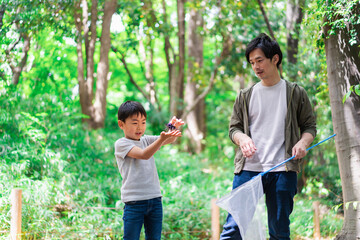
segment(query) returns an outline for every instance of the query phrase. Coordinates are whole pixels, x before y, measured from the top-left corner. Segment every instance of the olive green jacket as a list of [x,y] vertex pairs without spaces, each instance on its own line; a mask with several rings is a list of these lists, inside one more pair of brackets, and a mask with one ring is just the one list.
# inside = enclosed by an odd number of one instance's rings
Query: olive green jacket
[[[306,132],[312,134],[315,139],[316,133],[316,121],[309,99],[305,90],[297,84],[285,80],[286,84],[287,98],[287,110],[285,126],[285,153],[284,160],[290,158],[292,155],[292,148],[300,139],[302,134]],[[253,88],[253,86],[251,87],[240,91],[240,92],[234,104],[229,127],[229,138],[235,143],[233,137],[238,132],[244,133],[251,137],[249,128],[248,109]],[[242,170],[245,162],[245,158],[242,153],[242,151],[238,147],[234,160],[235,168],[234,173],[237,174]],[[292,171],[299,172],[300,170],[301,159],[296,160],[292,160],[286,163],[285,166],[286,171]]]

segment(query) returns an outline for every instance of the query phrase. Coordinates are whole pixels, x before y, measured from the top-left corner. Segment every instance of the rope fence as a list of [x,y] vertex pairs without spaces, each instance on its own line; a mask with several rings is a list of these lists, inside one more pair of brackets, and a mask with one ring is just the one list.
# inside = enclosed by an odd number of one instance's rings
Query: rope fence
[[[21,240],[21,236],[44,234],[56,234],[61,236],[67,234],[76,232],[78,234],[95,232],[97,235],[102,234],[107,234],[111,236],[117,233],[112,229],[101,231],[94,229],[75,229],[68,228],[63,231],[55,230],[46,231],[28,232],[21,232],[22,218],[21,214],[22,210],[22,206],[35,206],[30,204],[22,204],[22,189],[13,189],[10,196],[11,202],[11,210],[10,232],[5,230],[0,229],[0,234],[10,234],[10,240]],[[164,231],[163,234],[168,235],[175,233],[186,233],[190,234],[193,233],[204,234],[208,236],[211,236],[211,240],[219,240],[220,236],[220,211],[219,207],[215,204],[217,199],[211,199],[211,230],[195,230],[171,232]],[[313,204],[314,220],[314,239],[320,239],[320,219],[319,202],[315,201]],[[76,209],[80,209],[85,210],[89,209],[102,210],[123,210],[123,208],[115,207],[100,207],[68,206],[67,210],[70,211]],[[163,212],[171,211],[182,212],[194,212],[203,211],[207,209],[169,209]],[[52,206],[48,205],[36,204],[36,206],[41,207],[48,208],[52,208],[56,209],[59,205]]]

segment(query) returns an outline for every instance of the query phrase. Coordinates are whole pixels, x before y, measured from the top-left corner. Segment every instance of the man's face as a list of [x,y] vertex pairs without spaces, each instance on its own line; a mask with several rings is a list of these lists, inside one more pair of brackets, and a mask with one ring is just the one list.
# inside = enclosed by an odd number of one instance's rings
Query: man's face
[[263,81],[269,80],[273,80],[278,72],[277,73],[278,70],[276,65],[279,59],[278,55],[276,55],[271,59],[267,58],[262,50],[258,48],[255,48],[249,55],[249,61],[251,65],[253,70],[258,78]]
[[136,115],[133,115],[127,118],[124,122],[120,120],[118,122],[119,127],[123,130],[126,138],[134,140],[140,140],[141,136],[145,133],[146,127],[146,117],[140,114]]

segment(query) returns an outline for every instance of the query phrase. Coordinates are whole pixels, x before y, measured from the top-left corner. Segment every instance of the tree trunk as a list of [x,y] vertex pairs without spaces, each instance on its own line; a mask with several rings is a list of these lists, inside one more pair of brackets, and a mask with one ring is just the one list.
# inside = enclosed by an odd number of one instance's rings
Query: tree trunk
[[106,98],[109,76],[108,77],[109,69],[109,60],[108,56],[111,45],[110,36],[110,29],[111,21],[112,17],[116,10],[117,0],[106,0],[104,7],[104,14],[102,18],[102,29],[100,41],[101,45],[100,50],[100,60],[98,64],[97,71],[96,93],[95,97],[94,108],[94,119],[92,128],[100,128],[104,127],[104,123],[106,115]]
[[82,20],[81,13],[81,11],[82,13],[80,1],[75,5],[74,13],[75,25],[75,26],[77,30],[77,35],[76,39],[77,45],[77,69],[79,88],[79,92],[81,109],[83,114],[87,115],[91,118],[89,119],[85,119],[83,120],[89,123],[93,115],[93,111],[92,98],[89,99],[89,96],[87,88],[87,84],[85,81],[84,73],[85,71],[84,69],[85,65],[83,56],[82,43],[83,39],[82,32],[82,23],[81,18]]
[[274,33],[271,27],[270,21],[269,20],[266,14],[263,4],[261,0],[258,0],[258,3],[263,16],[268,29],[271,37],[275,40],[276,40],[275,34]]
[[28,56],[28,52],[30,49],[30,38],[27,33],[23,33],[22,32],[21,37],[23,40],[23,48],[22,53],[20,59],[20,61],[17,66],[12,66],[14,65],[10,64],[11,69],[13,74],[12,79],[12,83],[13,85],[17,85],[19,81],[20,76],[26,64]]
[[[305,0],[288,0],[287,5],[286,18],[287,40],[287,50],[288,60],[289,64],[296,64],[297,62],[298,45],[299,41],[299,35],[300,25],[302,21],[303,17],[303,9],[302,9],[305,3]],[[296,72],[295,75],[296,77]]]
[[6,8],[5,4],[0,4],[0,29],[2,29],[3,23],[3,19],[5,12],[5,8],[6,10],[5,6]]
[[[165,54],[168,70],[168,87],[170,95],[170,109],[172,109],[171,104],[172,100],[171,95],[171,85],[174,73],[173,75],[173,67],[175,59],[176,58],[170,41],[170,35],[169,37],[170,27],[171,26],[168,22],[167,17],[167,12],[166,1],[162,0],[163,15],[163,19],[164,31],[163,30],[164,36],[164,48]],[[172,52],[172,55],[169,53]],[[173,56],[173,60],[172,58],[171,56]]]
[[152,44],[151,36],[147,34],[146,39],[147,37],[146,46],[144,46],[144,43],[141,39],[139,43],[140,51],[142,54],[142,60],[145,64],[145,77],[148,83],[147,82],[146,90],[149,94],[149,99],[148,99],[153,106],[157,106],[156,95],[153,67],[154,67],[153,63],[154,51]]
[[[178,69],[176,77],[171,79],[170,88],[170,112],[174,115],[178,117],[182,115],[183,108],[184,94],[184,79],[185,75],[184,71],[185,65],[185,5],[185,0],[177,0],[177,5],[178,27],[178,42],[179,46]],[[174,74],[174,72],[171,73]],[[175,61],[176,63],[176,58]]]
[[[350,86],[356,85],[360,83],[360,69],[359,46],[355,45],[351,46],[349,42],[350,37],[349,33],[351,29],[343,29],[338,31],[336,35],[328,35],[328,25],[324,26],[325,40],[325,44],[327,67],[331,107],[334,130],[336,134],[336,148],[343,192],[344,212],[344,219],[343,228],[335,239],[360,239],[360,164],[360,97],[352,93],[345,103],[342,102],[343,97],[350,88]],[[358,37],[360,33],[359,29],[356,29]],[[359,4],[357,4],[357,10],[359,10]]]
[[90,33],[89,31],[90,36],[85,36],[88,40],[89,38],[88,44],[86,44],[86,49],[87,71],[86,76],[87,74],[87,93],[89,97],[90,101],[92,101],[93,97],[94,77],[94,73],[95,65],[94,56],[96,40],[97,36],[96,27],[97,17],[98,11],[97,9],[98,5],[97,0],[92,0],[91,11],[91,12]]
[[[30,50],[31,39],[28,33],[21,30],[23,27],[18,18],[17,20],[15,20],[14,24],[16,28],[19,33],[19,36],[17,40],[13,43],[9,45],[5,51],[6,59],[9,65],[12,72],[12,84],[16,86],[19,82],[20,77],[23,70],[27,62],[28,55],[28,51]],[[22,53],[20,57],[20,61],[19,62],[15,56],[15,58],[11,57],[11,53],[19,43],[22,39],[23,43],[22,50]],[[6,10],[4,5],[2,3],[0,11],[1,16],[1,28],[3,23],[3,18],[5,11]],[[21,9],[19,6],[16,11],[18,15],[19,13],[20,15]]]
[[[145,64],[145,77],[148,83],[146,89],[149,94],[149,100],[152,106],[159,112],[161,111],[161,105],[158,100],[156,92],[156,86],[154,78],[154,54],[153,33],[146,31],[146,36],[145,43],[141,39],[140,44],[140,52],[142,52],[142,60]],[[153,2],[150,0],[143,0],[144,4],[142,8],[143,14],[146,14],[146,24],[149,29],[156,29],[155,25],[158,21],[153,7]]]
[[[94,56],[96,36],[97,6],[97,0],[92,0],[91,15],[91,24],[89,29],[88,26],[88,10],[87,1],[83,0],[82,2],[77,2],[74,12],[75,21],[75,25],[78,32],[77,43],[78,67],[77,66],[79,87],[80,101],[82,112],[91,118],[83,120],[89,124],[89,126],[94,129],[104,127],[104,123],[106,115],[106,97],[108,82],[109,64],[108,55],[111,44],[110,41],[110,27],[112,16],[116,12],[117,0],[106,0],[104,6],[104,13],[102,17],[102,28],[100,42],[100,58],[97,69],[97,75],[95,99],[94,104],[92,103],[93,99],[94,66]],[[82,46],[85,41],[86,61],[84,65]],[[86,75],[88,79],[85,79],[85,64],[87,72]]]
[[[185,105],[192,105],[199,93],[198,86],[199,88],[200,83],[198,83],[196,78],[196,74],[200,72],[203,66],[203,38],[197,32],[198,29],[203,27],[203,18],[196,9],[192,9],[190,12],[188,44],[188,68],[187,81],[185,89]],[[190,140],[190,149],[196,153],[200,153],[203,149],[204,145],[202,141],[205,137],[206,129],[205,120],[206,116],[205,111],[205,102],[203,97],[191,112],[190,111],[186,118],[187,127],[186,132]]]
[[[3,23],[3,19],[5,12],[6,7],[5,4],[0,4],[0,30],[2,30]],[[4,79],[4,75],[5,75],[3,71],[0,71],[0,78],[3,79]],[[0,36],[1,37],[2,37],[4,36],[1,36],[2,34]]]
[[[276,40],[276,38],[273,30],[272,30],[270,22],[265,11],[264,5],[263,4],[261,0],[258,0],[258,3],[263,16],[268,29],[271,37],[274,40]],[[279,70],[280,76],[282,79],[282,74],[283,70],[282,68],[282,64],[279,65]]]

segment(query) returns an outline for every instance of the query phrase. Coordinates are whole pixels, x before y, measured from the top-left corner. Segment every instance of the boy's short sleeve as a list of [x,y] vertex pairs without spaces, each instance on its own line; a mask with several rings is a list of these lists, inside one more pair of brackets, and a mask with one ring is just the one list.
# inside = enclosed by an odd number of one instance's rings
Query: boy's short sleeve
[[115,143],[115,156],[116,158],[125,159],[126,156],[129,152],[134,146],[137,146],[143,149],[145,148],[154,142],[160,137],[158,136],[154,136],[144,135],[141,140],[142,141],[136,141],[125,138],[118,139]]
[[130,140],[130,141],[125,138],[121,138],[115,142],[115,157],[118,158],[125,159],[126,156],[133,147],[136,146],[133,141]]
[[159,136],[149,135],[145,135],[144,138],[143,138],[146,143],[144,144],[147,146],[148,146],[154,142],[159,138]]

